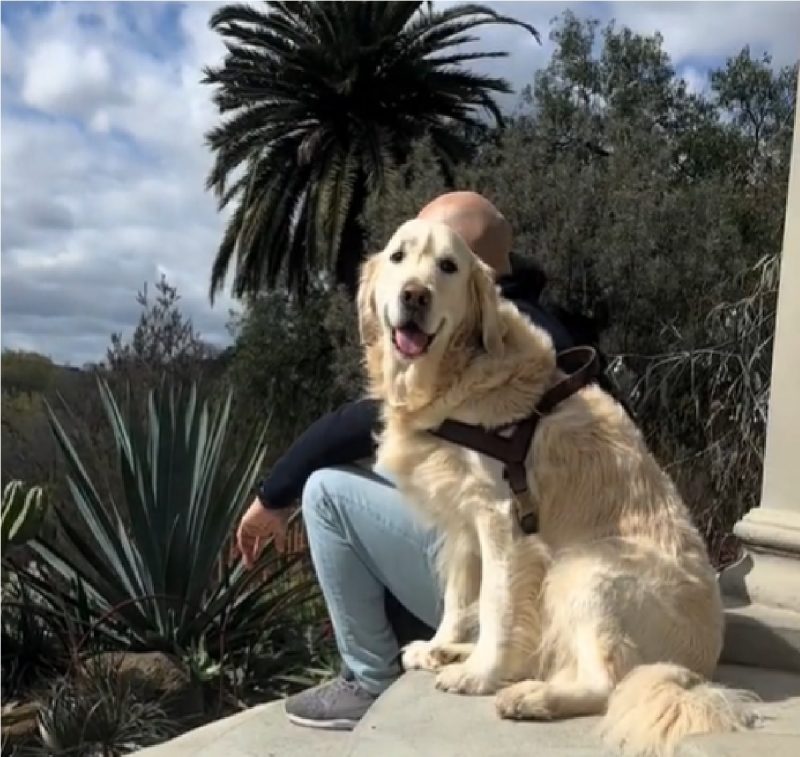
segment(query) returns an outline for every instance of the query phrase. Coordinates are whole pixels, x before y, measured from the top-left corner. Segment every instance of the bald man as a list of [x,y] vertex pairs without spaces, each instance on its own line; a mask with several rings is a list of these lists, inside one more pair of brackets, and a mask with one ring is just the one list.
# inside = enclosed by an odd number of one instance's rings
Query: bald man
[[[274,465],[242,519],[237,532],[237,543],[246,565],[251,567],[270,536],[282,548],[291,505],[300,498],[312,559],[334,629],[337,645],[344,664],[344,673],[336,679],[289,698],[285,705],[288,718],[298,725],[334,729],[352,729],[376,698],[400,675],[397,627],[387,615],[386,597],[418,621],[430,638],[441,617],[442,598],[435,567],[440,535],[416,520],[413,508],[403,501],[389,479],[362,463],[374,453],[374,440],[379,421],[377,402],[362,400],[347,404],[313,423]],[[496,273],[501,293],[551,335],[558,351],[576,343],[561,323],[537,302],[541,285],[523,268],[515,271],[511,261],[512,231],[506,219],[487,199],[473,192],[454,192],[439,196],[421,210],[418,217],[448,223]]]
[[434,199],[419,212],[418,218],[447,224],[469,244],[474,253],[495,271],[498,278],[511,273],[510,255],[513,243],[512,229],[508,222],[492,203],[478,193],[466,191],[460,191],[443,194]]

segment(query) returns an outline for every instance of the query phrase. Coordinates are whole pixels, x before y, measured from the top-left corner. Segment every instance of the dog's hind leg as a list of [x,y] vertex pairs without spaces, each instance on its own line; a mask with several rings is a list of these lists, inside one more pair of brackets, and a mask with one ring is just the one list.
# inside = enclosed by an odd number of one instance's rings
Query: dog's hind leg
[[581,640],[573,638],[577,644],[576,657],[569,666],[559,671],[547,681],[528,680],[510,686],[497,693],[496,708],[501,717],[515,719],[547,719],[598,714],[604,712],[614,683],[606,662],[607,657],[600,640],[590,627],[573,633],[574,637],[584,636]]
[[525,719],[545,719],[600,714],[605,711],[609,697],[617,682],[640,661],[638,649],[623,632],[615,612],[615,603],[627,594],[624,581],[615,581],[603,565],[592,559],[566,559],[556,564],[546,578],[544,596],[546,624],[542,639],[543,680],[522,682],[499,692],[496,702],[497,710],[502,717]]

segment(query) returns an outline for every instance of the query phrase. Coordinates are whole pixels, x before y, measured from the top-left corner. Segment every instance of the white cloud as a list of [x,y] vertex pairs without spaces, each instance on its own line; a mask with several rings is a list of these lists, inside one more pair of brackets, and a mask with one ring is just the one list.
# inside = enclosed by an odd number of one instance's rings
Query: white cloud
[[708,73],[692,66],[684,66],[677,71],[679,75],[686,83],[688,92],[692,94],[701,94],[705,93],[709,90],[710,82]]
[[122,100],[122,95],[116,84],[110,63],[105,52],[95,46],[82,51],[66,41],[54,39],[39,44],[26,61],[22,92],[23,101],[32,107],[51,114],[84,116],[93,114],[99,105]]
[[[181,293],[183,307],[206,336],[224,342],[230,300],[224,296],[212,310],[207,295],[210,268],[224,223],[203,184],[211,161],[203,136],[216,119],[210,88],[201,84],[202,68],[219,60],[224,51],[219,35],[207,27],[215,3],[71,3],[3,4],[2,49],[3,103],[2,134],[2,346],[35,349],[76,364],[102,357],[112,331],[132,329],[137,316],[136,291],[165,271]],[[536,70],[547,62],[553,47],[548,37],[550,19],[570,6],[577,14],[607,20],[612,16],[643,34],[660,29],[675,64],[692,88],[702,87],[708,60],[735,54],[749,40],[755,52],[770,50],[780,64],[797,58],[800,3],[489,3],[538,27],[544,42],[539,46],[522,28],[485,27],[475,48],[509,50],[509,58],[481,63],[481,70],[508,78],[517,90],[531,82]],[[509,97],[503,103],[511,107],[517,98]]]
[[110,131],[111,125],[110,117],[108,111],[104,109],[99,109],[94,112],[89,120],[90,128],[94,131],[101,133],[107,133]]

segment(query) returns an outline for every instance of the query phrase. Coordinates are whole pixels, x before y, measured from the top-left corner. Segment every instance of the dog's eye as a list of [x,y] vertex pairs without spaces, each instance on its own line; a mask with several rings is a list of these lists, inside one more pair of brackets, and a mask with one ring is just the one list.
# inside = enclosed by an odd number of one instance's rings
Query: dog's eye
[[446,274],[451,274],[457,272],[458,269],[456,263],[450,258],[444,258],[439,261],[438,265],[441,271]]
[[394,263],[399,263],[403,261],[404,255],[404,251],[401,249],[394,252],[390,256],[390,260]]

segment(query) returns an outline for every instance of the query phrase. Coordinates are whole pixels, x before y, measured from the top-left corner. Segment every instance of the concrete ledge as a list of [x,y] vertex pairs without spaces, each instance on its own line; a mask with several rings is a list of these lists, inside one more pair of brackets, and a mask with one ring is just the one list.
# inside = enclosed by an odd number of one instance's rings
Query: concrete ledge
[[788,670],[800,673],[800,613],[759,604],[748,604],[739,606],[729,606],[726,610],[726,620],[725,641],[722,656],[723,663],[728,664],[756,666],[778,670]]
[[782,671],[770,671],[744,666],[722,666],[715,679],[733,688],[742,688],[754,691],[763,699],[760,708],[763,721],[760,727],[747,732],[736,734],[722,734],[688,738],[680,747],[677,757],[752,757],[756,755],[768,755],[772,757],[790,757],[800,754],[800,675]]
[[349,750],[344,753],[348,757],[509,757],[529,757],[534,753],[538,756],[576,757],[606,755],[599,741],[592,732],[599,718],[584,718],[546,723],[502,721],[495,714],[492,697],[463,697],[434,690],[432,675],[422,672],[408,672],[377,701],[355,731]]
[[734,533],[747,544],[755,544],[766,550],[771,550],[790,554],[800,558],[800,514],[791,509],[776,507],[770,507],[768,502],[762,502],[762,506],[751,509],[734,527]]
[[684,745],[679,750],[677,757],[754,757],[758,755],[769,755],[769,757],[789,757],[800,754],[800,735],[781,735],[758,733],[743,733],[687,739]]
[[296,727],[285,718],[283,701],[275,701],[248,710],[196,729],[163,744],[136,752],[137,756],[146,757],[286,757],[290,756],[315,757],[331,757],[342,754],[344,748],[351,738],[350,733]]
[[735,526],[735,532],[743,541],[745,548],[739,560],[725,568],[719,575],[719,583],[726,607],[726,633],[722,662],[788,670],[800,672],[800,558],[800,516],[790,510],[774,507],[759,507],[752,510]]
[[[380,757],[521,757],[609,757],[594,732],[599,718],[581,718],[547,723],[501,721],[495,714],[492,697],[462,697],[435,691],[431,674],[407,673],[377,701],[352,734],[295,727],[285,719],[282,702],[269,703],[198,729],[165,744],[138,752],[143,757]],[[681,745],[677,757],[749,757],[763,753],[773,757],[795,757],[800,754],[800,674],[738,666],[722,666],[715,678],[728,686],[753,690],[762,698],[763,726],[751,732],[691,738]]]

